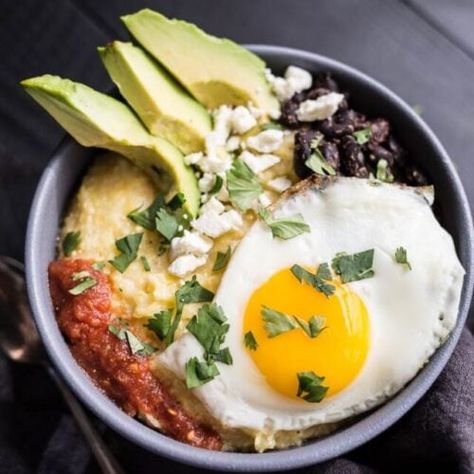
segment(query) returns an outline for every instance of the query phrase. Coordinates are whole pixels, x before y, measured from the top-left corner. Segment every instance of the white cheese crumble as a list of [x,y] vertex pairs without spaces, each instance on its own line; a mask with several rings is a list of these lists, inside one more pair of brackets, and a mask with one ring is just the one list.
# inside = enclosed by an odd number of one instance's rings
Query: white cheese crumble
[[184,157],[184,162],[188,165],[195,165],[199,163],[202,159],[204,155],[203,154],[202,152],[195,152],[197,153],[192,153]]
[[241,226],[243,222],[242,218],[239,212],[232,210],[227,211],[221,214],[213,210],[209,210],[200,215],[201,216],[191,222],[192,227],[202,233],[212,238],[216,238],[232,230],[238,230]]
[[275,151],[280,148],[283,142],[283,131],[274,129],[269,129],[247,139],[247,145],[254,150],[263,153],[271,153]]
[[198,180],[198,186],[200,191],[203,192],[207,192],[211,190],[214,184],[216,179],[214,174],[210,173],[204,173],[202,177]]
[[321,96],[315,100],[306,100],[300,104],[296,114],[299,121],[306,122],[311,122],[315,120],[323,120],[328,118],[336,112],[340,104],[344,100],[344,95],[339,93],[332,92]]
[[256,174],[260,173],[275,165],[276,163],[280,162],[280,158],[276,155],[268,154],[256,155],[248,151],[244,151],[240,154],[239,158],[244,161],[251,170]]
[[235,151],[240,147],[240,145],[241,141],[239,137],[235,136],[231,136],[228,140],[226,144],[226,150],[230,152]]
[[288,101],[294,94],[310,88],[312,85],[312,75],[304,69],[294,66],[289,66],[285,72],[284,77],[277,77],[272,74],[270,70],[266,69],[266,76],[280,102]]
[[191,255],[183,255],[177,258],[169,265],[168,270],[170,273],[178,277],[183,277],[193,271],[202,266],[206,263],[207,259],[207,255],[199,256],[198,257],[190,254]]
[[183,236],[173,238],[171,242],[170,253],[170,258],[174,260],[179,257],[186,254],[192,254],[199,256],[206,254],[212,248],[212,241],[196,232],[185,230]]
[[211,212],[211,211],[215,212],[218,214],[224,213],[225,209],[224,205],[214,196],[213,196],[201,207],[200,212],[201,215],[207,212]]
[[270,196],[267,192],[263,192],[259,197],[258,200],[260,205],[264,207],[267,207],[271,205],[272,204],[272,200]]
[[241,135],[245,133],[252,128],[258,123],[255,118],[247,108],[243,106],[237,106],[232,112],[230,120],[231,127],[234,132]]
[[281,176],[283,177],[278,177],[268,181],[267,186],[271,189],[277,192],[282,192],[289,188],[292,184],[290,180],[288,178]]

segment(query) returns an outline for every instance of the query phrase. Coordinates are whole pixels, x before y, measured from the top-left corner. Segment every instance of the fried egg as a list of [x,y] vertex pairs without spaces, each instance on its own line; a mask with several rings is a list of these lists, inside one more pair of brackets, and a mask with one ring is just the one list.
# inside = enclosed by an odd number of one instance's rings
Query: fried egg
[[[288,240],[275,239],[265,223],[257,221],[238,245],[228,265],[215,297],[215,302],[222,307],[230,326],[225,342],[233,357],[233,365],[217,363],[220,375],[192,391],[224,427],[241,429],[254,433],[275,433],[282,430],[300,430],[320,424],[340,421],[380,404],[410,381],[449,334],[456,322],[464,271],[457,257],[451,236],[440,226],[431,209],[433,188],[412,188],[353,178],[324,179],[311,179],[301,183],[285,194],[273,211],[274,218],[302,215],[311,230]],[[290,270],[295,263],[314,273],[320,264],[331,261],[339,252],[356,253],[374,248],[373,277],[345,283],[335,275],[331,283],[335,288],[334,295],[327,296],[296,278]],[[270,338],[261,319],[264,306],[308,320],[313,315],[323,315],[326,328],[316,337],[310,337],[302,330],[292,330]],[[186,363],[192,356],[203,357],[203,349],[193,335],[186,333],[157,357],[157,363],[184,380]],[[299,397],[297,373],[311,371],[323,378],[328,391],[319,403],[311,403]],[[411,268],[396,261],[395,253],[398,247],[405,248]],[[251,330],[259,346],[253,351],[244,344],[244,335]]]

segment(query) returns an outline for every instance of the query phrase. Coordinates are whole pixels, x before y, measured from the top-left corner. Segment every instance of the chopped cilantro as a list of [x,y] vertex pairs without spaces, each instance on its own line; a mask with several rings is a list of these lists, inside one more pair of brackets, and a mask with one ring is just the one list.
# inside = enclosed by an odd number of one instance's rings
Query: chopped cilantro
[[219,271],[225,268],[227,265],[230,259],[232,251],[230,246],[229,245],[225,253],[221,252],[217,252],[216,259],[212,269],[215,272]]
[[265,331],[270,338],[272,338],[289,331],[300,328],[311,338],[317,337],[325,327],[325,318],[321,316],[313,316],[307,321],[296,316],[287,314],[264,306],[262,306],[261,314],[263,318]]
[[370,127],[366,127],[368,128],[361,129],[354,132],[353,135],[359,145],[363,145],[369,141],[372,135],[372,130]]
[[185,368],[186,378],[186,382],[187,388],[192,389],[196,388],[210,381],[215,378],[219,374],[219,370],[214,362],[199,361],[197,357],[193,357],[187,361]]
[[235,206],[244,211],[250,208],[254,202],[263,191],[262,187],[257,177],[253,172],[242,160],[239,159],[234,161],[233,165],[226,175],[227,179],[227,188],[229,193],[230,199]]
[[334,169],[327,161],[324,157],[319,148],[316,148],[305,162],[305,165],[314,172],[320,175],[329,175],[334,176],[336,173]]
[[109,325],[107,329],[119,339],[127,342],[131,353],[134,355],[146,356],[153,353],[157,350],[152,346],[139,340],[130,330],[112,325]]
[[77,285],[67,291],[72,295],[76,296],[84,292],[88,289],[93,287],[97,284],[97,280],[95,278],[91,277],[89,272],[85,271],[79,271],[81,272],[76,272],[71,275],[71,279],[74,281],[82,280]]
[[374,249],[364,251],[350,255],[343,252],[336,254],[332,261],[332,267],[336,274],[340,276],[343,283],[360,280],[373,277],[375,272],[372,270],[374,255]]
[[165,337],[165,340],[168,346],[174,339],[174,335],[181,319],[183,309],[185,304],[196,303],[203,303],[213,301],[214,293],[201,286],[194,275],[190,281],[186,281],[184,285],[177,290],[175,294],[175,301],[176,299],[174,314],[171,325]]
[[173,211],[180,209],[184,204],[186,201],[186,199],[183,193],[179,192],[173,196],[167,204],[168,208]]
[[283,130],[283,129],[282,125],[276,122],[271,121],[266,123],[265,123],[260,126],[260,130],[262,131],[271,130]]
[[244,343],[246,347],[250,350],[254,351],[258,349],[258,344],[252,332],[253,331],[248,331],[244,336]]
[[142,240],[143,233],[138,233],[134,234],[131,234],[120,239],[115,242],[117,248],[121,253],[113,259],[109,261],[119,272],[123,273],[134,260],[136,259],[137,255],[138,249]]
[[64,255],[66,256],[70,256],[74,250],[76,250],[79,246],[81,242],[81,238],[80,231],[77,231],[73,232],[68,232],[64,238],[62,243],[62,247]]
[[171,241],[173,237],[177,234],[179,225],[178,221],[175,216],[171,214],[163,208],[158,211],[155,219],[155,223],[156,229],[167,241]]
[[394,181],[394,177],[389,169],[387,160],[383,159],[380,159],[377,163],[376,175],[376,179],[381,181],[390,183]]
[[101,271],[103,270],[105,266],[105,262],[101,261],[99,261],[92,264],[92,267],[94,270]]
[[229,364],[233,363],[228,349],[222,349],[221,346],[229,329],[229,325],[226,323],[227,319],[221,307],[213,303],[214,304],[207,304],[198,310],[198,314],[193,317],[187,325],[188,331],[193,334],[203,347],[205,352],[204,356],[207,361],[216,360]]
[[404,265],[410,270],[412,270],[411,264],[409,262],[407,258],[407,252],[405,248],[404,247],[400,247],[396,249],[395,254],[395,261],[400,264]]
[[147,256],[141,256],[140,259],[142,263],[143,267],[146,272],[149,272],[151,269],[147,258],[145,257]]
[[171,327],[171,322],[173,314],[171,310],[164,310],[157,313],[153,314],[152,318],[150,318],[145,326],[146,327],[154,332],[159,339],[164,340]]
[[211,195],[217,194],[222,188],[224,181],[225,180],[221,177],[223,176],[216,175],[215,180],[213,187],[209,190],[208,194]]
[[318,291],[319,291],[328,297],[335,293],[335,286],[326,282],[333,279],[329,267],[328,263],[323,263],[319,265],[316,274],[313,274],[301,266],[296,264],[292,266],[290,270],[293,274],[300,282],[304,282],[314,287]]
[[140,207],[132,211],[126,216],[132,220],[132,221],[148,230],[155,230],[155,217],[158,211],[165,206],[165,202],[163,194],[159,193],[149,207],[142,211],[140,211]]
[[322,384],[326,377],[318,376],[312,371],[308,371],[306,372],[297,372],[298,384],[298,389],[297,396],[311,403],[318,403],[322,401],[326,395],[329,387],[323,386]]
[[301,214],[297,214],[293,216],[278,218],[273,218],[272,214],[267,209],[259,208],[257,212],[259,217],[263,220],[270,229],[274,237],[285,240],[290,239],[306,232],[310,232],[310,226],[304,222],[304,220]]

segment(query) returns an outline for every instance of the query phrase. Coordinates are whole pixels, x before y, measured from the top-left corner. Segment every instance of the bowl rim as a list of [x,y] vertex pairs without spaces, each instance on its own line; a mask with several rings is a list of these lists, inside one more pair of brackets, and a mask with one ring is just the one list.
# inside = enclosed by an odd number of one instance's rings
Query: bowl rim
[[450,336],[409,384],[387,402],[353,424],[325,437],[307,442],[303,446],[274,452],[254,453],[219,452],[193,447],[177,441],[150,428],[127,415],[98,389],[75,361],[69,351],[64,353],[65,342],[58,330],[51,303],[45,300],[45,287],[49,297],[48,285],[43,272],[36,258],[37,240],[41,227],[41,210],[47,206],[47,190],[51,187],[56,168],[72,149],[80,146],[68,135],[63,139],[43,173],[36,190],[28,221],[25,254],[26,273],[28,294],[36,324],[51,361],[64,379],[87,407],[114,430],[132,442],[154,453],[175,461],[202,468],[221,471],[272,472],[303,467],[332,459],[367,442],[388,428],[405,414],[426,393],[448,361],[460,336],[469,309],[473,286],[473,227],[470,207],[464,189],[454,166],[440,142],[425,122],[396,94],[373,78],[345,64],[321,55],[297,49],[278,46],[253,44],[245,46],[257,54],[266,57],[290,56],[297,62],[305,61],[337,70],[366,84],[378,95],[382,95],[410,119],[436,150],[437,157],[446,169],[452,184],[454,196],[459,202],[461,217],[456,225],[461,227],[465,248],[466,272],[457,323]]

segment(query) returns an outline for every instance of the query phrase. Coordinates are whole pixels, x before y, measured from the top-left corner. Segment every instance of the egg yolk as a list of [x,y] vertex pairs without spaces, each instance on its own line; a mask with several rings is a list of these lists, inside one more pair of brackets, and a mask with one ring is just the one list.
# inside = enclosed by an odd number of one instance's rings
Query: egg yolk
[[[349,287],[335,280],[329,282],[336,287],[334,294],[329,298],[305,282],[299,282],[289,269],[283,269],[276,273],[251,295],[245,311],[243,328],[244,334],[251,330],[259,347],[255,350],[247,349],[254,362],[271,387],[282,394],[292,398],[297,398],[298,383],[297,372],[313,371],[316,375],[326,377],[322,385],[329,387],[326,397],[336,394],[350,384],[360,371],[369,350],[369,322],[366,308],[362,300]],[[309,321],[312,316],[324,316],[326,328],[312,339],[301,329],[294,329],[271,338],[266,333],[261,311],[263,306]],[[311,271],[315,269],[306,268]]]

